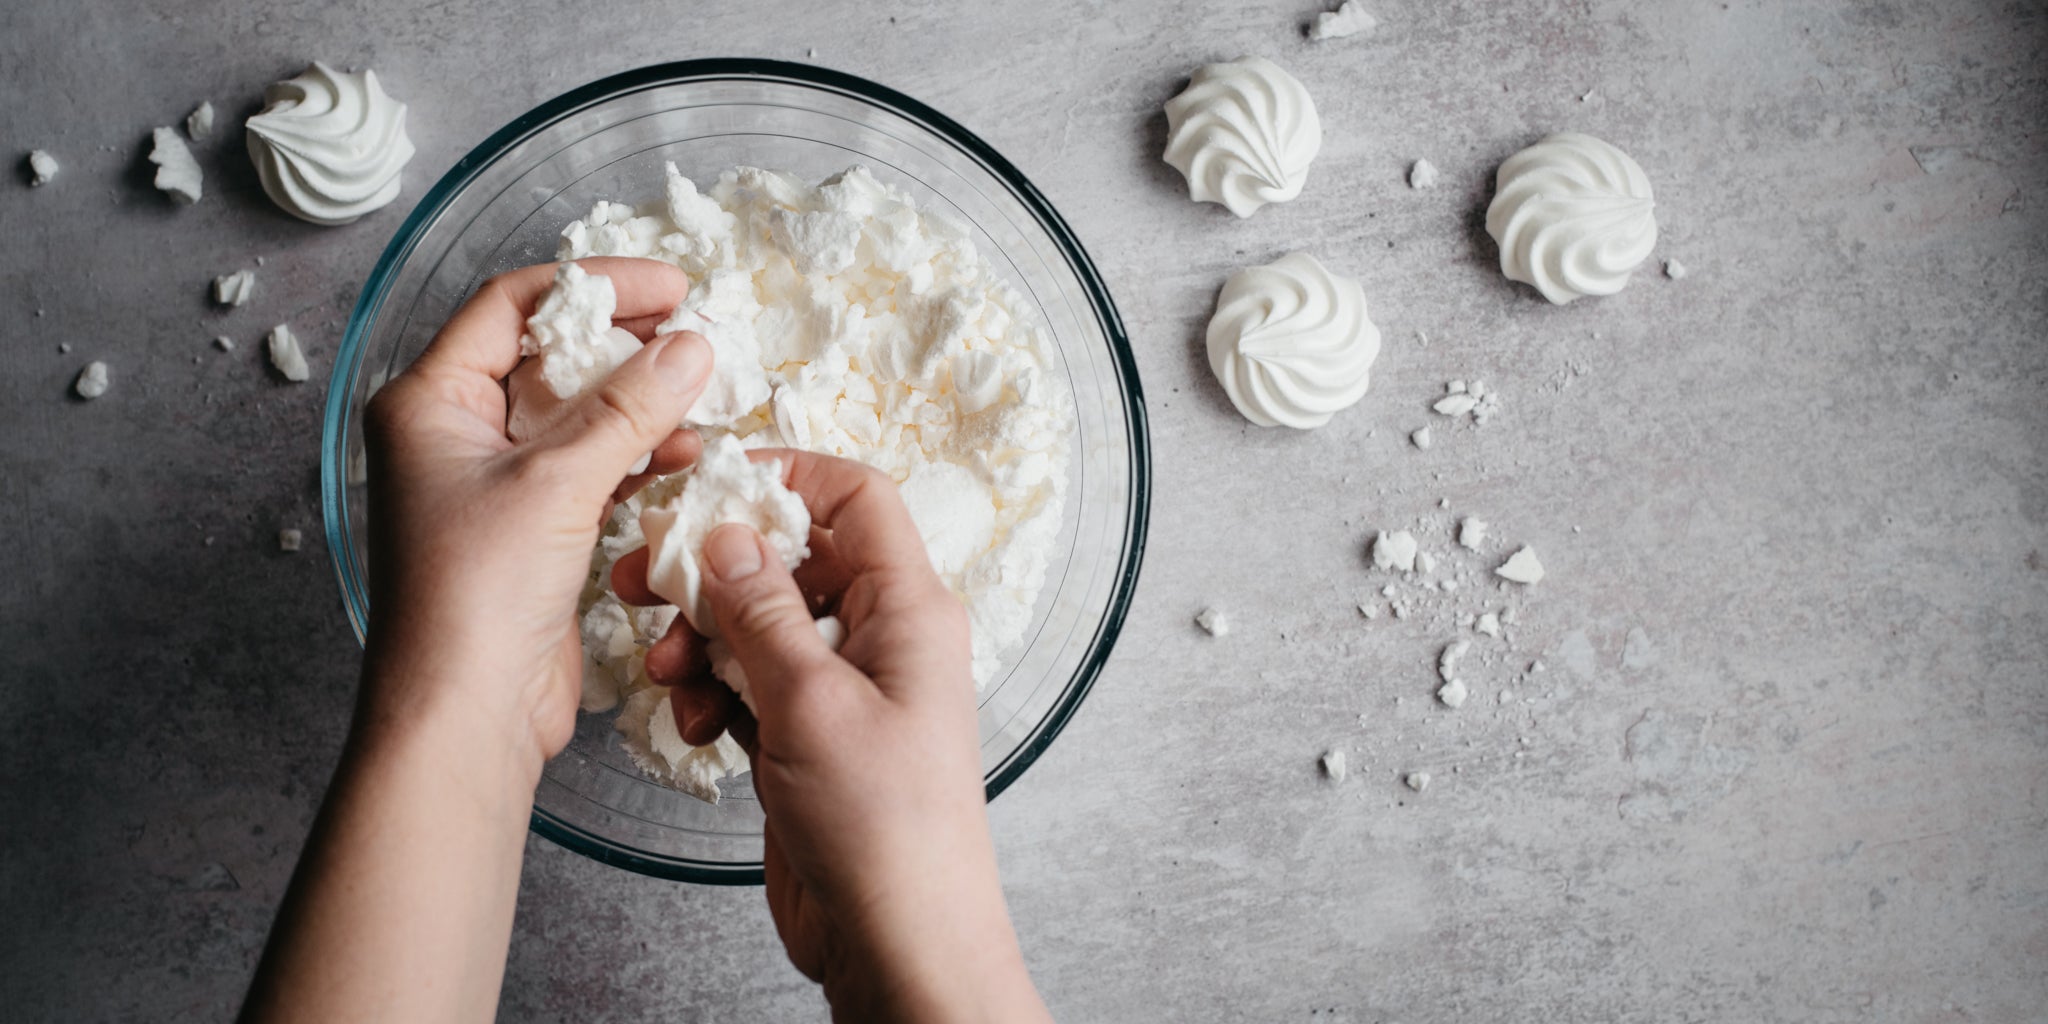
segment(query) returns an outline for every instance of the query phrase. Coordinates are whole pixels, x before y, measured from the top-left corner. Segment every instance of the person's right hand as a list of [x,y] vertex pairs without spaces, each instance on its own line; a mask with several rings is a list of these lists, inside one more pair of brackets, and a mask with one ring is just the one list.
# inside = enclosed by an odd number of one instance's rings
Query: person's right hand
[[[795,967],[823,985],[836,1014],[855,1019],[1048,1019],[1025,970],[1001,894],[986,816],[966,612],[933,571],[922,538],[889,477],[855,462],[799,451],[764,450],[749,453],[755,460],[782,459],[787,485],[802,496],[813,518],[810,556],[793,577],[759,535],[741,524],[722,525],[706,539],[704,593],[747,678],[755,728],[735,731],[749,746],[756,789],[766,813],[764,870],[771,913]],[[660,603],[647,588],[645,550],[621,558],[613,573],[614,589],[629,603]],[[813,608],[839,616],[848,634],[837,654],[824,643],[814,626]],[[682,665],[680,654],[654,660]],[[674,633],[662,645],[689,641]]]

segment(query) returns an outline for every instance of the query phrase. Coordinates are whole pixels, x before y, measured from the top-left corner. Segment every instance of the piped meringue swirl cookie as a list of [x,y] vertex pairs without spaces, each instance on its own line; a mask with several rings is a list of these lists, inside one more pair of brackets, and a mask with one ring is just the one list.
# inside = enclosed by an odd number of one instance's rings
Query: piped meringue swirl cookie
[[1164,159],[1186,177],[1191,198],[1199,202],[1218,202],[1243,219],[1267,203],[1287,201],[1301,193],[1310,163],[1318,153],[1323,135],[1314,104],[1302,83],[1267,59],[1247,56],[1232,62],[1207,65],[1195,71],[1187,88],[1166,104],[1169,132]]
[[1534,285],[1550,302],[1561,305],[1582,297],[1614,294],[1626,285],[1631,272],[1651,254],[1657,240],[1651,185],[1639,164],[1615,146],[1586,134],[1554,134],[1508,158],[1498,170],[1496,193],[1487,211],[1486,228],[1499,246],[1502,272],[1510,279]]
[[1308,429],[1323,425],[1336,413],[1356,403],[1370,387],[1369,371],[1380,349],[1380,332],[1369,320],[1361,285],[1354,279],[1333,273],[1311,255],[1294,252],[1269,265],[1239,270],[1225,282],[1206,334],[1211,368],[1235,407],[1254,424]]
[[301,76],[274,84],[266,92],[266,108],[246,122],[248,148],[266,193],[286,211],[315,224],[345,225],[391,202],[401,191],[400,171],[415,152],[404,127],[407,106],[385,94],[372,71],[344,73],[317,61]]

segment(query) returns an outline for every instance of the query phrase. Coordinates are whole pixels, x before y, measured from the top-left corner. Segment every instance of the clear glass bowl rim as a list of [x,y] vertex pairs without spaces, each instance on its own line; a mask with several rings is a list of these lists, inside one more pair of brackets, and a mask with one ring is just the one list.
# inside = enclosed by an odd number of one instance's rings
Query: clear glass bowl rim
[[[481,171],[523,140],[572,113],[614,97],[655,87],[720,80],[767,80],[851,95],[918,123],[972,159],[999,180],[1027,208],[1061,252],[1087,296],[1124,394],[1124,424],[1129,440],[1129,505],[1116,584],[1086,656],[1036,732],[984,787],[991,801],[1036,761],[1076,711],[1105,664],[1119,634],[1135,590],[1147,536],[1150,490],[1149,430],[1135,360],[1119,314],[1093,262],[1062,217],[1019,169],[968,129],[915,99],[861,77],[798,63],[751,58],[711,58],[650,65],[603,78],[561,94],[513,120],[466,154],[424,195],[389,242],[359,294],[338,353],[328,390],[322,437],[321,496],[327,545],[349,615],[360,644],[367,628],[367,591],[347,556],[346,440],[351,423],[350,403],[371,326],[398,271],[428,228]],[[530,822],[532,832],[599,862],[658,877],[709,884],[761,884],[761,869],[720,867],[655,858],[568,826],[536,807]]]

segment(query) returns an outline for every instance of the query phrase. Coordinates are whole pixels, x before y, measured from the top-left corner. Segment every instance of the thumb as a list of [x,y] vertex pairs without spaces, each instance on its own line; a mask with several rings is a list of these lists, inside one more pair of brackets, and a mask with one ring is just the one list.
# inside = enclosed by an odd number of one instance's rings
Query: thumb
[[572,460],[596,488],[609,490],[628,474],[629,470],[675,430],[708,382],[713,364],[712,348],[703,337],[690,331],[656,337],[608,375],[598,387],[577,397],[549,431],[556,446],[580,456]]
[[754,530],[742,524],[730,523],[715,528],[705,541],[704,558],[708,570],[702,582],[703,597],[710,606],[724,641],[729,645],[746,676],[749,706],[759,709],[764,701],[772,705],[787,688],[835,663],[836,657],[820,635],[801,591],[775,551]]

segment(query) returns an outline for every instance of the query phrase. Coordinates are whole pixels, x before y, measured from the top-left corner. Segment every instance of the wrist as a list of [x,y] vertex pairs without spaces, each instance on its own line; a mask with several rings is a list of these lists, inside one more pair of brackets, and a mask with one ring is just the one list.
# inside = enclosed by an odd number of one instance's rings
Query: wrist
[[829,958],[821,982],[836,1019],[854,1020],[883,1019],[907,1021],[1040,1021],[1048,1018],[1029,976],[999,892],[989,900],[941,901],[927,905],[934,913],[922,926],[890,925],[861,928],[842,956]]
[[494,667],[469,660],[447,646],[434,645],[424,649],[396,638],[385,642],[374,634],[367,650],[351,738],[352,747],[421,752],[480,785],[501,784],[530,800],[549,752],[535,725],[535,713],[513,698],[512,687],[491,685],[507,681]]

